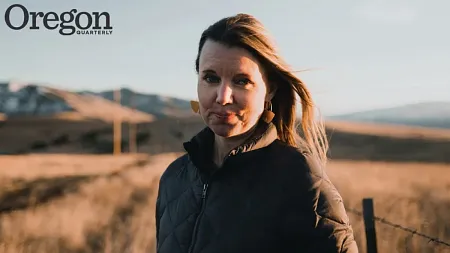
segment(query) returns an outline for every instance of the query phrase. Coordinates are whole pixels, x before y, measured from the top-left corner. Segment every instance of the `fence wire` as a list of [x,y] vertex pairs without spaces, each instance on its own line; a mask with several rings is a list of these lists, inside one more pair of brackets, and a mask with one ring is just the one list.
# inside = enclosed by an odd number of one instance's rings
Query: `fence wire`
[[[428,239],[428,243],[432,242],[449,247],[450,247],[450,243],[442,241],[441,239],[434,237],[421,233],[416,230],[409,228],[404,227],[398,224],[396,224],[385,219],[380,217],[374,216],[374,221],[377,221],[384,224],[404,231],[420,237]],[[359,216],[364,217],[363,212],[360,211],[355,209],[350,208],[346,208],[347,211],[351,213],[355,214]]]

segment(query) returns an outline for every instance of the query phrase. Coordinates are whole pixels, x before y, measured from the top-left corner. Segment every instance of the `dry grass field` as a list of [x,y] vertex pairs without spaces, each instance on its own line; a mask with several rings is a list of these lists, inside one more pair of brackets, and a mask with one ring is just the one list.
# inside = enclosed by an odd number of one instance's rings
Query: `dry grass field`
[[[0,180],[2,186],[0,190],[0,252],[10,253],[27,252],[45,253],[50,252],[80,253],[85,252],[130,252],[135,253],[154,252],[154,206],[159,175],[164,169],[180,152],[150,156],[144,155],[101,156],[93,155],[50,155],[6,156],[0,157]],[[329,175],[341,192],[348,208],[361,210],[361,199],[365,197],[374,197],[376,215],[386,219],[445,241],[450,241],[450,165],[358,161],[332,160],[327,169]],[[432,252],[449,252],[449,249],[391,227],[377,223],[378,241],[379,252],[419,253]],[[359,216],[349,213],[361,251],[365,252],[363,219]]]
[[176,155],[165,155],[161,157],[151,157],[135,155],[114,157],[110,156],[66,155],[33,155],[17,157],[0,157],[1,170],[0,211],[0,251],[5,253],[32,252],[42,253],[55,252],[154,252],[154,213],[155,191],[161,170],[174,159]]

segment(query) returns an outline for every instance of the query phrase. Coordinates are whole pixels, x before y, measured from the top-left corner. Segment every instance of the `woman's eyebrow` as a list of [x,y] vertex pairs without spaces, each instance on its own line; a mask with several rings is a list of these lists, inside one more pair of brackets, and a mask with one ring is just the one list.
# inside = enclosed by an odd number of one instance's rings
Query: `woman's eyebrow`
[[242,72],[238,72],[240,73],[235,74],[235,76],[248,77],[250,77],[250,75],[246,73]]
[[205,73],[216,74],[216,72],[214,70],[210,69],[205,69],[207,70],[203,70],[202,73]]

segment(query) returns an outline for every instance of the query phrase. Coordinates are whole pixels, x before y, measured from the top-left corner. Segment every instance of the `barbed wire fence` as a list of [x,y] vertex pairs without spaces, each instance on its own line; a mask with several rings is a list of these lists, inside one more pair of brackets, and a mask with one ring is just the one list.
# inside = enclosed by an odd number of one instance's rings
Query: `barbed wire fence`
[[346,207],[347,212],[354,214],[363,218],[364,222],[366,237],[366,241],[367,253],[378,253],[377,243],[377,239],[375,226],[375,222],[379,222],[383,224],[409,233],[412,235],[416,235],[423,238],[428,240],[428,243],[435,243],[444,247],[448,247],[450,253],[450,242],[446,242],[436,237],[433,237],[417,231],[416,229],[411,229],[387,220],[383,218],[375,216],[374,211],[373,198],[364,198],[362,202],[363,210],[361,211],[351,208]]

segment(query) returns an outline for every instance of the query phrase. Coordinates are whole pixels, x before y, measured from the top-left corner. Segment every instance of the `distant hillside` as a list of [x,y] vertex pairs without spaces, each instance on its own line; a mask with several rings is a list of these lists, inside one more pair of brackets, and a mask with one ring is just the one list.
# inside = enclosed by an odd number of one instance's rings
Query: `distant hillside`
[[149,122],[155,119],[153,115],[138,111],[134,111],[126,107],[110,101],[101,97],[88,94],[83,94],[37,85],[27,85],[20,87],[11,87],[8,83],[0,85],[0,113],[4,116],[1,118],[14,119],[53,117],[63,115],[67,118],[68,113],[72,118],[83,119],[91,119],[109,122],[113,121],[116,116],[120,117],[123,121],[144,122]]
[[[136,92],[130,89],[123,88],[119,91],[121,91],[121,103],[123,106],[136,108],[137,110],[151,114],[158,118],[162,118],[173,117],[180,118],[189,117],[193,115],[191,110],[189,101],[177,98],[169,97],[153,94],[148,94]],[[79,94],[91,94],[102,97],[111,101],[114,101],[114,90],[108,90],[100,92],[83,91]]]
[[411,104],[397,107],[374,110],[359,112],[328,117],[329,119],[336,120],[359,122],[381,123],[405,125],[439,128],[450,128],[450,102],[429,102],[427,103],[423,103]]
[[[7,83],[0,83],[0,112],[10,117],[29,116],[49,116],[64,112],[80,110],[67,103],[68,97],[72,100],[77,99],[76,106],[95,111],[99,109],[105,110],[102,114],[108,113],[104,106],[100,107],[96,104],[91,104],[94,100],[98,103],[109,104],[109,109],[113,105],[117,107],[114,98],[114,90],[108,90],[99,92],[87,91],[71,91],[51,88],[43,85],[33,84],[23,85],[19,87],[13,84]],[[190,102],[186,100],[154,94],[148,94],[136,92],[130,89],[121,88],[121,104],[123,109],[130,112],[131,108],[135,108],[134,114],[140,114],[141,117],[162,118],[174,117],[178,118],[189,117],[193,115],[190,106]],[[52,93],[57,93],[55,98]]]

